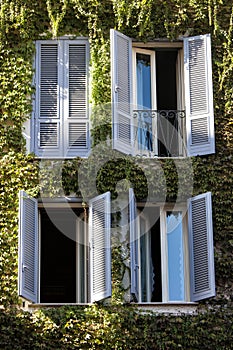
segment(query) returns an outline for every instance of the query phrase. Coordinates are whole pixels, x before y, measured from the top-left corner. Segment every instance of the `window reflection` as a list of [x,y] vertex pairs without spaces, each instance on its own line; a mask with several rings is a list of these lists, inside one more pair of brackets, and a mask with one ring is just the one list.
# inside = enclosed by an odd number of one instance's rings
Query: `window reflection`
[[169,301],[181,301],[185,300],[184,275],[184,264],[183,241],[182,216],[182,211],[175,211],[173,212],[167,212],[166,219],[166,225],[168,257],[168,277]]

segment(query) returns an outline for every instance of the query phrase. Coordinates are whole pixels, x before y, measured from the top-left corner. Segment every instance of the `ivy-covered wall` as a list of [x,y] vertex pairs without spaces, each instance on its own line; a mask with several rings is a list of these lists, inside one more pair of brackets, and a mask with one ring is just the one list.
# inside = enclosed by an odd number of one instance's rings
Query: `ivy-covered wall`
[[[194,173],[193,194],[212,191],[213,207],[215,258],[217,297],[200,304],[204,306],[210,304],[213,308],[203,315],[166,318],[140,315],[121,306],[121,292],[120,280],[122,274],[119,258],[119,249],[115,246],[113,263],[115,274],[113,278],[115,289],[113,300],[119,309],[107,310],[101,306],[71,311],[52,312],[27,315],[8,310],[0,314],[2,349],[18,348],[8,345],[15,334],[18,339],[26,339],[22,348],[34,348],[131,349],[162,349],[183,348],[230,349],[231,345],[226,335],[230,328],[233,269],[233,217],[232,213],[233,157],[233,2],[228,0],[102,0],[46,0],[1,0],[0,11],[0,181],[0,304],[8,308],[18,304],[17,289],[18,191],[23,189],[35,196],[41,193],[56,196],[74,193],[80,196],[80,182],[82,178],[82,195],[85,202],[96,190],[100,193],[110,190],[116,199],[116,186],[123,178],[133,183],[137,198],[145,198],[148,194],[147,178],[153,183],[151,196],[159,199],[166,192],[167,200],[177,199],[177,167],[183,167],[182,190],[179,194],[183,199],[187,198],[190,186],[189,167],[191,161]],[[102,141],[111,138],[110,111],[110,49],[109,28],[114,28],[136,39],[144,41],[160,38],[175,39],[189,31],[190,35],[211,33],[215,119],[216,154],[175,162],[171,160],[133,160],[128,157],[105,151]],[[93,153],[88,160],[75,159],[62,162],[38,162],[33,155],[26,155],[25,144],[22,135],[22,125],[31,115],[34,41],[41,38],[55,38],[66,34],[89,37],[91,48],[91,92],[90,101],[93,107],[92,119]],[[96,174],[96,178],[85,194],[85,179],[81,173]],[[28,338],[29,330],[36,333]],[[62,181],[59,179],[62,167]]]

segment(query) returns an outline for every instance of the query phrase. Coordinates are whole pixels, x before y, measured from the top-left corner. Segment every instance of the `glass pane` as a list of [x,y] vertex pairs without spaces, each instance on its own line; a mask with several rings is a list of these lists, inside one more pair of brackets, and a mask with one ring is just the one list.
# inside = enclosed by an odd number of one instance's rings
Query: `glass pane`
[[144,108],[151,109],[151,68],[150,55],[142,54],[137,53],[136,58],[136,63],[137,85],[137,103],[139,109]]
[[[140,109],[151,110],[152,107],[151,102],[151,60],[150,55],[137,53],[136,56],[136,65],[137,87],[137,108]],[[152,124],[151,117],[146,113],[139,113],[138,120],[138,145],[139,149],[144,150],[152,150]]]
[[185,297],[184,278],[184,262],[183,243],[182,220],[182,212],[177,211],[173,212],[167,212],[166,222],[167,230],[167,235],[168,257],[168,279],[169,297],[169,301],[184,301]]

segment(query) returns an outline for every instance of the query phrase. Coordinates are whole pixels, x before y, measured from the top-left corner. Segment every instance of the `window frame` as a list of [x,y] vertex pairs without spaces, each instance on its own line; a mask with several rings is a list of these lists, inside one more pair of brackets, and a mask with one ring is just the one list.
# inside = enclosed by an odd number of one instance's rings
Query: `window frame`
[[[134,109],[138,109],[137,96],[137,82],[136,61],[137,53],[145,54],[151,57],[151,110],[157,110],[157,88],[158,90],[156,79],[156,49],[171,49],[177,49],[176,76],[176,83],[177,105],[177,110],[185,110],[184,93],[185,90],[184,85],[184,66],[182,63],[184,60],[184,47],[183,43],[177,42],[172,45],[170,42],[162,43],[153,42],[155,43],[150,43],[149,47],[145,43],[142,47],[141,43],[133,42],[132,45],[132,70],[132,81],[133,99],[133,103]],[[159,158],[158,143],[158,116],[159,115],[155,114],[152,119],[152,133],[153,137],[152,146],[154,151],[146,150],[141,151],[138,145],[136,141],[135,154],[137,155],[150,156],[151,153],[156,153]],[[179,157],[185,157],[187,152],[186,147],[186,131],[185,118],[178,118],[178,127],[183,133],[182,138],[178,132],[178,147]],[[137,127],[136,123],[136,119],[134,119],[134,133],[136,133]],[[145,109],[141,105],[139,109]],[[136,140],[136,136],[134,136],[134,141]]]
[[[190,290],[189,285],[190,287],[189,270],[190,270],[189,265],[189,252],[188,237],[187,206],[183,204],[176,206],[175,211],[173,205],[167,204],[163,207],[164,208],[160,207],[160,223],[161,227],[160,231],[161,245],[161,260],[162,292],[162,303],[177,302],[190,302]],[[168,249],[166,215],[168,211],[174,212],[178,211],[182,212],[182,239],[183,251],[184,269],[183,273],[184,281],[184,296],[185,294],[184,300],[180,301],[179,300],[175,301],[169,301],[169,293],[168,270]]]
[[[41,285],[41,217],[40,209],[64,209],[78,208],[83,209],[82,202],[76,200],[67,202],[67,199],[44,199],[41,203],[36,199],[31,197],[25,192],[21,190],[19,193],[19,254],[18,295],[35,304],[55,305],[60,304],[69,304],[71,303],[45,303],[40,301]],[[110,227],[111,223],[110,216],[110,192],[108,192],[93,198],[89,203],[89,212],[87,225],[85,225],[85,240],[87,244],[85,267],[87,278],[85,282],[85,289],[86,293],[84,302],[80,302],[81,291],[76,289],[76,302],[71,304],[79,304],[92,303],[107,298],[111,296],[111,270]],[[25,238],[25,222],[30,221],[30,217],[27,212],[27,203],[33,206],[33,210],[35,217],[32,214],[33,221],[29,222],[29,226],[27,230],[30,239],[31,234],[34,238],[31,244],[33,252],[33,256],[29,255],[33,262],[34,260],[33,270],[29,271],[30,275],[29,287],[33,280],[34,286],[33,291],[28,293],[24,286],[27,270],[23,266],[25,265],[24,258],[24,253],[27,249],[24,244]],[[99,246],[103,253],[102,264],[101,266],[103,273],[101,281],[98,280],[99,274],[92,270],[95,264],[95,256],[93,256],[95,249],[92,243],[94,235],[99,242]],[[97,201],[102,202],[104,208],[109,210],[102,212],[102,217],[99,222],[98,229],[104,232],[99,241],[99,232],[95,231],[96,227],[95,218],[90,218],[95,216],[95,212],[98,211],[98,202],[96,207],[93,206]],[[99,292],[98,294],[93,291],[93,282],[99,284]],[[77,286],[79,274],[78,268],[76,268],[76,272],[75,285]],[[75,224],[75,234],[77,238],[77,228],[78,217]],[[77,245],[76,248],[76,264],[78,261],[77,256]],[[103,270],[107,265],[107,270]]]
[[[162,300],[162,304],[177,303],[189,303],[215,296],[215,282],[214,259],[213,233],[211,195],[211,191],[191,198],[185,203],[176,204],[168,203],[146,203],[146,207],[153,207],[160,208],[160,222],[161,268]],[[183,273],[184,279],[184,293],[185,297],[183,301],[169,301],[169,294],[168,271],[168,256],[166,222],[166,213],[169,211],[182,211],[182,235],[183,247],[184,269]],[[142,304],[144,303],[140,297],[141,293],[140,276],[140,233],[137,227],[139,227],[139,217],[144,214],[137,215],[136,208],[140,206],[140,202],[136,204],[136,200],[132,187],[129,192],[130,245],[131,281],[131,290],[132,300]],[[192,209],[194,202],[203,201],[196,208]],[[200,271],[199,264],[205,264],[205,268],[204,272]],[[202,219],[202,228],[199,227],[197,216]],[[198,248],[200,244],[203,246],[200,253]],[[200,280],[205,280],[205,285],[201,284]],[[148,301],[147,304],[152,304],[155,302]],[[203,244],[199,242],[204,239]]]
[[[162,295],[162,301],[159,303],[186,303],[190,302],[190,292],[189,287],[190,283],[189,276],[189,257],[188,234],[187,211],[187,206],[183,204],[176,206],[175,211],[179,211],[182,212],[182,231],[183,251],[184,269],[183,273],[184,283],[184,292],[185,296],[184,300],[175,300],[173,301],[169,300],[169,293],[168,270],[168,255],[166,221],[166,214],[170,211],[174,211],[174,206],[170,204],[166,204],[165,206],[157,205],[152,204],[148,203],[147,207],[159,209],[160,215],[160,230],[159,234],[160,238],[161,260],[161,273]],[[141,235],[140,228],[141,220],[145,220],[147,246],[151,244],[151,232],[149,232],[149,223],[148,218],[146,214],[137,210],[137,216],[136,220],[138,228],[137,230],[138,234],[138,266],[139,271],[138,278],[139,287],[138,294],[138,303],[144,303],[142,300],[141,269],[141,245],[140,241]],[[147,276],[146,280],[148,289],[146,294],[150,293],[149,288],[152,292],[152,285],[149,286],[149,282],[151,279],[151,273],[150,260],[146,254],[145,254],[147,262]],[[145,303],[153,303],[153,302],[147,300]],[[140,203],[137,203],[137,207],[140,208]]]
[[[41,302],[41,260],[42,250],[41,246],[42,230],[41,226],[42,216],[42,211],[44,208],[47,213],[47,210],[54,209],[60,211],[70,209],[83,209],[82,204],[80,203],[72,203],[68,206],[62,203],[55,203],[49,202],[51,203],[38,203],[38,221],[39,225],[38,238],[39,243],[38,244],[38,272],[39,270],[38,277],[38,304],[51,304],[49,303]],[[75,304],[84,304],[89,302],[88,298],[89,292],[88,294],[89,287],[91,282],[89,278],[90,278],[88,271],[90,268],[88,263],[89,259],[89,252],[86,252],[84,259],[84,268],[86,272],[86,276],[84,284],[86,293],[84,297],[85,298],[84,302],[80,301],[81,289],[80,291],[81,286],[79,284],[80,272],[79,257],[78,253],[80,246],[76,240],[75,256],[76,254],[76,274],[75,278],[76,294],[76,299]],[[81,224],[80,220],[84,219],[84,212],[77,217],[75,225],[76,239],[79,232],[79,227]],[[88,221],[84,227],[84,239],[87,244],[85,248],[88,248],[89,237],[88,226]],[[67,303],[58,303],[58,304],[69,304]],[[57,303],[52,303],[53,304],[57,304]]]
[[[134,125],[131,105],[133,105],[132,92],[132,63],[130,58],[134,47],[151,49],[156,47],[165,48],[169,47],[174,48],[180,48],[184,47],[183,63],[184,85],[184,92],[178,92],[184,95],[186,118],[186,128],[183,137],[187,150],[186,156],[192,156],[205,155],[215,153],[214,115],[213,100],[212,71],[211,56],[211,47],[210,34],[201,35],[193,37],[185,37],[176,42],[171,42],[163,40],[156,40],[155,42],[143,43],[133,42],[131,38],[115,30],[110,29],[111,57],[111,71],[112,105],[112,120],[113,148],[123,153],[135,156],[134,141],[133,136],[132,125]],[[199,93],[197,105],[198,115],[192,115],[190,107],[191,103],[193,91]],[[203,81],[200,71],[197,79],[192,80],[191,75],[195,76],[194,71],[197,66],[196,57],[206,77]],[[122,118],[122,110],[124,105],[128,105],[126,118]],[[202,104],[205,98],[207,101],[207,106],[205,111],[202,110]],[[125,138],[125,130],[131,130],[127,136]],[[119,126],[123,124],[122,131],[122,133]],[[119,80],[119,76],[124,77]],[[202,92],[206,90],[206,95]],[[149,154],[150,158],[154,154]],[[124,97],[127,96],[127,101]]]
[[[156,55],[155,51],[138,48],[133,46],[132,51],[132,67],[133,71],[132,75],[133,93],[133,105],[136,110],[139,109],[144,109],[143,106],[139,106],[137,102],[138,101],[137,90],[137,74],[136,67],[137,53],[142,54],[150,56],[151,70],[150,76],[151,92],[151,109],[157,109],[156,102],[156,94],[155,67],[156,69],[155,63]],[[157,127],[156,129],[157,121],[157,116],[154,117],[156,118],[152,118],[152,135],[156,135],[153,137],[152,144],[153,149],[157,152],[157,142],[154,141],[157,139]],[[134,134],[134,142],[136,143],[135,152],[136,154],[140,154],[140,147],[138,146],[138,142],[136,141],[138,128],[136,119],[135,119],[133,124]],[[145,153],[148,157],[150,151],[146,149],[142,151],[144,156]]]

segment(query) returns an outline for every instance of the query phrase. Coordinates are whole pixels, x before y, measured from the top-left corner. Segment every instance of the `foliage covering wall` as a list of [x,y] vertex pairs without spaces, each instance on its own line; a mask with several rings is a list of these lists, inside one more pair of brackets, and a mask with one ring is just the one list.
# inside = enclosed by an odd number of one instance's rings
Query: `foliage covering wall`
[[[92,79],[91,104],[97,108],[106,107],[110,102],[110,74],[109,29],[113,27],[134,38],[143,41],[166,37],[172,40],[185,33],[188,28],[191,35],[212,33],[212,50],[216,143],[216,154],[192,159],[192,165],[194,172],[194,194],[211,191],[213,196],[214,231],[217,297],[209,302],[213,305],[231,307],[233,261],[232,257],[233,237],[232,193],[233,183],[233,102],[233,2],[228,0],[146,0],[61,0],[57,1],[53,0],[1,0],[0,11],[0,176],[0,304],[7,306],[17,303],[17,230],[18,190],[23,189],[34,195],[38,195],[39,191],[48,191],[50,195],[56,196],[60,193],[56,181],[56,168],[61,166],[55,162],[50,162],[41,169],[32,155],[25,156],[25,147],[22,131],[23,122],[30,117],[33,73],[32,65],[35,39],[43,38],[52,38],[66,34],[89,37],[91,46],[91,75]],[[147,186],[141,163],[137,166],[129,158],[121,156],[108,163],[98,171],[96,187],[100,193],[110,189],[114,195],[116,186],[119,181],[125,178],[135,185],[135,191],[138,198],[144,198],[147,194]],[[145,160],[143,166],[147,175],[152,178],[161,179],[153,189],[153,197],[159,197],[165,184],[159,174],[161,166],[166,175],[167,197],[171,201],[177,197],[177,179],[176,164],[171,160],[161,162]],[[187,316],[178,323],[156,318],[155,324],[168,340],[170,331],[174,329],[173,336],[181,337],[182,332],[188,335],[198,321],[196,332],[203,335],[200,341],[205,341],[204,329],[213,328],[213,314],[209,312],[209,321],[206,315],[191,319]],[[67,194],[75,192],[79,196],[80,190],[76,175],[80,168],[85,171],[93,166],[93,158],[87,163],[79,159],[63,162],[62,190]],[[36,330],[46,338],[52,336],[43,324],[45,316],[9,315],[0,318],[4,337],[13,318],[14,328],[19,332],[21,324],[25,324],[25,333],[31,327],[35,331],[34,322],[39,322],[44,331]],[[95,311],[96,322],[94,328],[88,329],[86,336],[92,331],[100,337],[101,331],[106,335],[108,322],[113,325],[113,332],[118,332],[119,313],[117,312],[109,318],[108,312],[100,309]],[[93,118],[93,146],[111,136],[109,113],[95,113],[101,116],[102,127],[94,127],[100,123]],[[77,331],[77,318],[71,316],[60,332],[54,323],[49,329],[61,338],[65,333],[68,338],[60,348],[71,341],[74,347]],[[223,343],[216,343],[216,349],[231,349],[224,334],[229,324],[222,311],[217,315],[223,328],[219,332]],[[129,337],[134,345],[134,332],[142,327],[138,319],[128,325],[127,332],[122,339]],[[170,343],[162,342],[162,338],[157,338],[158,348],[165,349],[180,347],[179,342]],[[53,181],[38,181],[39,174],[46,175],[47,168],[53,170]],[[187,197],[188,172],[184,171],[183,188],[183,197]],[[147,320],[143,329],[145,340],[151,331],[151,322]],[[116,290],[120,292],[119,281],[120,273],[113,278],[116,283]],[[100,342],[89,348],[110,348]],[[198,348],[198,336],[193,341],[192,349]],[[114,348],[118,349],[129,348],[119,342]],[[104,164],[104,154],[97,162]],[[186,168],[187,164],[183,161],[179,166]],[[83,195],[87,198],[92,194],[88,193]],[[79,348],[87,348],[85,344]],[[180,346],[184,346],[184,339]]]

